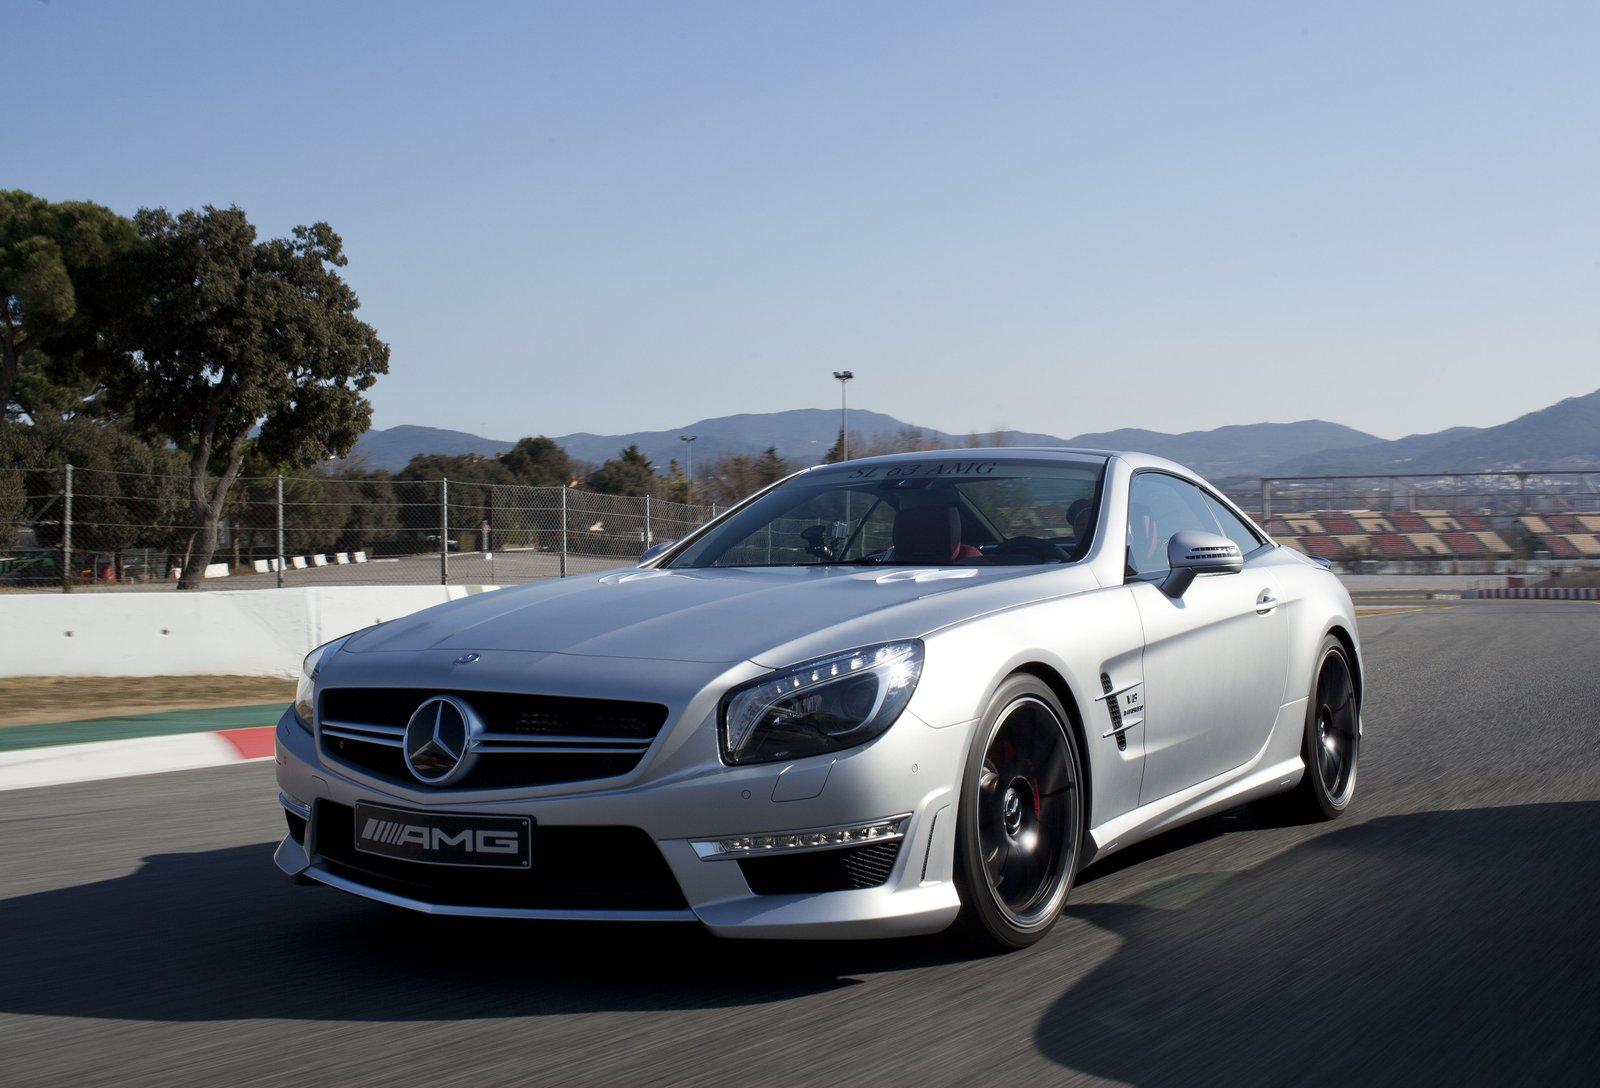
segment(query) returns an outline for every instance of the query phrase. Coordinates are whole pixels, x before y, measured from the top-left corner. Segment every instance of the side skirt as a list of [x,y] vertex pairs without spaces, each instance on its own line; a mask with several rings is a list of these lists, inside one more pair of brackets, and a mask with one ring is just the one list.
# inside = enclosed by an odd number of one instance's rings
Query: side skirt
[[1085,864],[1193,820],[1293,788],[1306,771],[1300,752],[1306,700],[1301,698],[1281,708],[1279,718],[1266,744],[1250,763],[1110,819],[1089,830]]

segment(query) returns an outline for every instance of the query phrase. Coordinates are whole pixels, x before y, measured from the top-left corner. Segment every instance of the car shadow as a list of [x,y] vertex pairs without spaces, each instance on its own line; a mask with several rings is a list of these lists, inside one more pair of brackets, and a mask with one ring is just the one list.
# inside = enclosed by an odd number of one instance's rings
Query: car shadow
[[1248,805],[1208,816],[1136,843],[1103,859],[1092,862],[1079,872],[1075,886],[1081,888],[1118,873],[1231,834],[1275,829],[1285,826],[1282,820],[1264,818]]
[[339,1021],[497,1018],[605,1010],[660,1010],[761,1004],[854,985],[851,974],[908,969],[960,958],[959,950],[934,939],[814,944],[715,940],[697,925],[581,925],[431,917],[366,902],[328,888],[294,886],[272,866],[273,842],[211,851],[153,856],[126,877],[0,900],[0,932],[8,935],[4,970],[0,972],[0,1013],[169,1021],[201,1021],[271,1017]]
[[1051,1005],[1034,1032],[1041,1053],[1074,1070],[1134,1085],[1446,1083],[1586,1083],[1600,1065],[1600,802],[1573,802],[1388,816],[1330,831],[1244,873],[1185,875],[1122,902],[1072,906],[1069,913],[1119,935],[1122,947]]

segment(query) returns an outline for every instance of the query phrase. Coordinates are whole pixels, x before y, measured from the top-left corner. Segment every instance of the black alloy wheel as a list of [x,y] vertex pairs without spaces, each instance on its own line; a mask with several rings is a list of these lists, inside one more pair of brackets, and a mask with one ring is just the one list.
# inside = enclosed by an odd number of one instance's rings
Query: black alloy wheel
[[1072,886],[1082,849],[1085,798],[1079,751],[1063,707],[1048,687],[1032,676],[1017,676],[1000,686],[975,736],[964,782],[957,828],[958,880],[966,929],[993,947],[1021,948],[1043,938],[1059,916]]

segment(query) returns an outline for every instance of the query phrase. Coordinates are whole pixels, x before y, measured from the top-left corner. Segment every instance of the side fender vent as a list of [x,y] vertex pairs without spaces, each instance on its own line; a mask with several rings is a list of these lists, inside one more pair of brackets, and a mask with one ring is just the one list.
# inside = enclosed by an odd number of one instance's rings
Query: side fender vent
[[[1116,732],[1116,740],[1119,751],[1125,751],[1127,746],[1126,736],[1122,729],[1122,717],[1118,698],[1106,698],[1105,703],[1109,712],[1113,728]],[[1113,685],[1108,673],[1102,672],[1100,678],[1104,694],[1109,696],[1113,690]]]

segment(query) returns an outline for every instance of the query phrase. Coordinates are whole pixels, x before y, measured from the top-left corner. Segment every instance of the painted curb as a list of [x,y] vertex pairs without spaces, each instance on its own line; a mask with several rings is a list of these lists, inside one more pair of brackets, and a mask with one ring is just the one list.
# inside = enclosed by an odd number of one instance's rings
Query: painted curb
[[1578,600],[1593,601],[1600,600],[1600,587],[1522,587],[1513,588],[1466,590],[1462,592],[1463,599],[1566,600]]
[[0,727],[0,753],[25,749],[179,734],[221,732],[275,724],[287,707],[286,702],[243,706],[184,709],[100,717],[78,720]]
[[0,791],[42,787],[175,771],[208,768],[271,758],[274,750],[274,725],[209,732],[194,732],[31,748],[0,753]]

